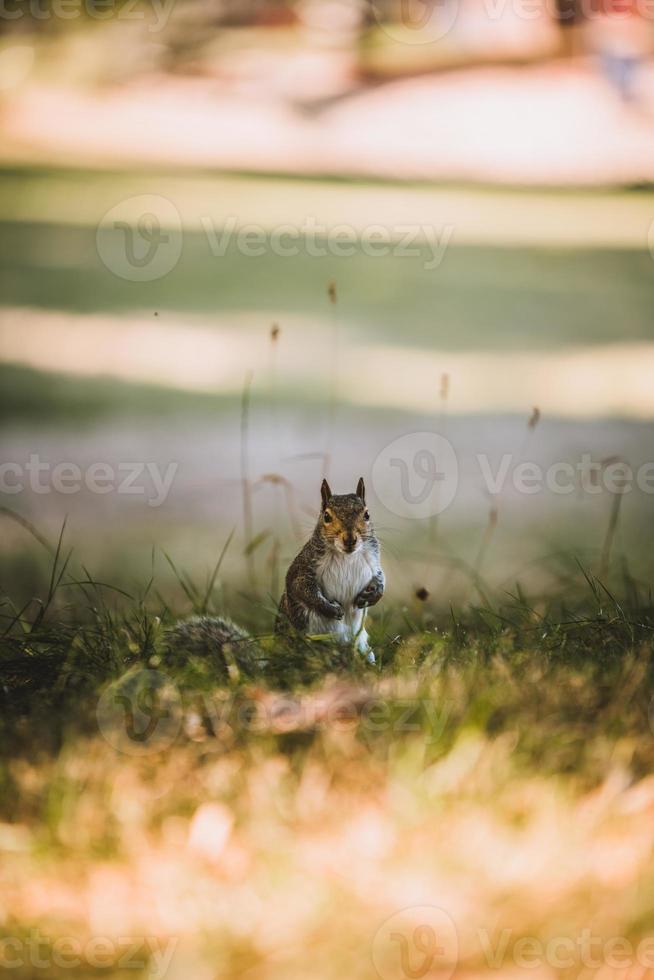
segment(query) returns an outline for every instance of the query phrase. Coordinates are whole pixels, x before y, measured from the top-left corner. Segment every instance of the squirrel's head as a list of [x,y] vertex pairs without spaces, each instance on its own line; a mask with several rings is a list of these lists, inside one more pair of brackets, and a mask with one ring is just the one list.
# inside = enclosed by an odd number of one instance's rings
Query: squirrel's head
[[318,526],[321,535],[329,547],[346,554],[351,554],[359,550],[373,532],[369,513],[366,506],[364,480],[360,477],[354,494],[333,495],[327,481],[323,480],[321,488],[322,503]]

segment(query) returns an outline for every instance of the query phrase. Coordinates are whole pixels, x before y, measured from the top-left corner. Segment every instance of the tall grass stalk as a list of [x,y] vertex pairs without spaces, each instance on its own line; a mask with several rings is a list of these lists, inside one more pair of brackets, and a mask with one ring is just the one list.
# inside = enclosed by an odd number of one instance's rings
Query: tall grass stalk
[[603,581],[607,580],[610,564],[611,554],[620,519],[622,501],[624,494],[623,490],[613,494],[608,523],[603,543],[599,571],[599,579]]
[[327,443],[324,462],[323,477],[328,478],[334,450],[336,415],[338,392],[339,340],[339,332],[336,283],[332,280],[328,285],[327,292],[332,312],[332,332],[330,371],[330,387]]
[[[441,376],[439,394],[439,412],[438,431],[441,436],[445,437],[447,419],[448,401],[450,385],[450,377],[448,373],[443,373]],[[436,543],[438,532],[438,521],[439,515],[437,514],[430,518],[429,525],[429,540],[432,545]],[[440,489],[437,483],[435,489],[437,502]]]
[[[498,524],[500,499],[498,494],[493,497],[489,513],[489,517],[482,538],[473,568],[475,577],[478,581]],[[526,429],[517,457],[516,463],[520,463],[523,459],[533,434],[541,419],[541,413],[539,407],[534,407],[528,419]]]
[[484,562],[491,544],[498,522],[499,513],[497,505],[493,503],[489,511],[488,519],[481,541],[473,568],[475,580],[479,580]]
[[0,513],[15,522],[25,530],[51,555],[55,555],[55,549],[30,521],[6,506],[0,506]]
[[269,558],[270,566],[270,591],[273,601],[277,602],[280,597],[280,542],[278,536],[274,536]]
[[[264,485],[268,484],[274,487],[281,487],[283,494],[290,526],[295,537],[299,541],[303,539],[302,531],[298,517],[294,491],[291,482],[282,475],[277,473],[265,473],[261,477],[254,486],[255,490]],[[277,517],[275,526],[279,527],[279,506],[280,498],[275,494],[276,514]]]
[[271,416],[273,438],[277,438],[279,431],[278,406],[277,367],[279,340],[281,331],[278,324],[274,323],[271,328],[270,333],[269,360],[269,378],[270,394]]
[[[280,326],[275,322],[270,329],[269,363],[270,408],[269,421],[270,445],[280,447],[280,436],[281,432],[278,409],[277,376],[277,363],[280,333]],[[275,494],[273,503],[274,511],[274,526],[279,527],[282,519],[281,510],[281,502],[277,493]]]
[[251,546],[253,538],[253,519],[252,490],[249,471],[249,421],[251,388],[253,377],[252,372],[247,372],[244,382],[241,404],[240,437],[240,455],[244,535],[244,552],[247,578],[251,588],[256,590],[256,573],[254,552]]

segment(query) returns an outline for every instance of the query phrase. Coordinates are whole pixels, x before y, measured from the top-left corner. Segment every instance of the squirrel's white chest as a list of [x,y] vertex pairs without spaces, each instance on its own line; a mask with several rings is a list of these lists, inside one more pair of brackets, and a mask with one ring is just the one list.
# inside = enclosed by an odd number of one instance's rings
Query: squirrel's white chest
[[318,584],[325,597],[339,602],[343,607],[344,615],[342,620],[326,619],[312,612],[309,617],[309,632],[334,634],[341,642],[349,642],[356,639],[357,648],[374,661],[374,655],[370,650],[367,633],[363,627],[365,611],[354,606],[354,600],[369,583],[375,572],[374,559],[370,561],[366,547],[351,555],[331,552],[325,555],[318,563],[316,570]]
[[350,555],[336,552],[329,552],[317,563],[316,573],[318,584],[325,597],[339,602],[343,606],[344,615],[341,620],[328,619],[314,613],[310,613],[308,625],[310,633],[331,633],[341,642],[355,641],[359,652],[365,654],[370,662],[374,662],[374,653],[370,650],[367,633],[364,627],[365,610],[357,608],[353,601],[370,582],[376,571],[375,555],[369,555],[365,546],[361,550]]
[[353,554],[344,554],[336,552],[330,552],[321,559],[317,567],[317,576],[320,587],[324,595],[330,599],[337,601],[346,608],[352,606],[355,598],[368,584],[373,575],[374,571],[364,547]]

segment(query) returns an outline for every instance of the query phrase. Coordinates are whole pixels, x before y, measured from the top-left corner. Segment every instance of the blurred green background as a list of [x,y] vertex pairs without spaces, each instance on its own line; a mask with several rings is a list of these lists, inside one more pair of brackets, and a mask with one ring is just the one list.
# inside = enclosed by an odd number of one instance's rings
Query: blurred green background
[[[651,496],[636,489],[616,506],[612,493],[490,493],[479,477],[479,453],[496,468],[504,454],[545,467],[589,454],[601,466],[618,457],[635,467],[653,459],[651,378],[654,292],[650,226],[654,216],[650,25],[639,22],[614,51],[610,17],[558,19],[547,8],[532,22],[508,9],[490,25],[481,4],[459,4],[450,28],[447,7],[436,5],[422,27],[399,22],[398,8],[327,4],[137,7],[138,19],[117,5],[104,23],[88,5],[65,24],[51,6],[38,24],[27,11],[0,32],[0,397],[3,450],[2,576],[21,598],[37,587],[47,556],[10,509],[53,543],[65,518],[76,559],[116,584],[135,584],[148,576],[154,550],[161,577],[172,581],[164,550],[193,575],[205,575],[233,529],[224,578],[239,593],[252,551],[262,603],[277,598],[285,565],[313,523],[323,471],[340,491],[364,475],[387,558],[391,594],[405,602],[423,585],[435,607],[470,600],[480,586],[499,594],[517,583],[539,597],[567,591],[578,561],[615,582],[646,585],[651,575]],[[374,460],[394,439],[432,429],[449,439],[459,459],[459,491],[446,512],[428,521],[407,519],[374,484]],[[34,455],[49,466],[141,466],[134,493],[14,489],[11,484]],[[147,264],[128,266],[129,240],[142,258],[153,234],[179,255],[149,280]],[[156,507],[146,464],[175,470],[170,490]],[[252,494],[253,528],[243,528],[243,479]]]

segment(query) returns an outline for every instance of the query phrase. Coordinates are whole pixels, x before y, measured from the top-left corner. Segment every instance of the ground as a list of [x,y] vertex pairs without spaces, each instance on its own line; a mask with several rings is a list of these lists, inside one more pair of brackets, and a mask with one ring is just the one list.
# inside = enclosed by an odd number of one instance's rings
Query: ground
[[59,556],[49,608],[33,607],[5,639],[3,658],[0,843],[2,956],[9,976],[42,977],[290,978],[459,977],[645,977],[652,976],[654,747],[651,724],[653,614],[633,595],[620,604],[579,570],[587,596],[574,611],[564,606],[539,614],[522,598],[433,622],[419,602],[410,610],[380,608],[373,627],[379,659],[376,668],[316,641],[284,649],[262,635],[247,669],[236,650],[224,658],[166,654],[155,601],[126,602],[118,614],[109,589],[88,583],[73,588]]

